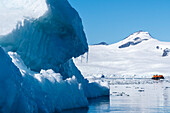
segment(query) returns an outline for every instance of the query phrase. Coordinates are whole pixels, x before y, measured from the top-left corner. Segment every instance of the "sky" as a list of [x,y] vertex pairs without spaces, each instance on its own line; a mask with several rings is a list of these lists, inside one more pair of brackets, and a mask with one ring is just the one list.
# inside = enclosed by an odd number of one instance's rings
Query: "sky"
[[74,8],[77,10],[82,20],[87,39],[89,44],[95,44],[103,41],[108,43],[110,44],[118,42],[122,40],[128,36],[129,35],[137,31],[141,30],[149,32],[152,36],[152,37],[161,41],[169,41],[170,43],[170,0],[68,0],[72,6]]

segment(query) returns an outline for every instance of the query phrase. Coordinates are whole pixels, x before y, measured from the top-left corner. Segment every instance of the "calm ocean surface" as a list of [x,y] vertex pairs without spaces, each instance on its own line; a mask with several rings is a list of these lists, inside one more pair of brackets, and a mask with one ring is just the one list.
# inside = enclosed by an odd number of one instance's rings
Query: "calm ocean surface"
[[62,112],[65,113],[109,113],[107,112],[114,113],[170,113],[170,84],[169,80],[160,80],[156,81],[148,79],[137,79],[135,80],[129,79],[123,80],[125,79],[119,79],[115,80],[111,79],[106,81],[110,81],[110,98],[106,97],[103,97],[89,100],[89,108],[85,108],[70,110]]

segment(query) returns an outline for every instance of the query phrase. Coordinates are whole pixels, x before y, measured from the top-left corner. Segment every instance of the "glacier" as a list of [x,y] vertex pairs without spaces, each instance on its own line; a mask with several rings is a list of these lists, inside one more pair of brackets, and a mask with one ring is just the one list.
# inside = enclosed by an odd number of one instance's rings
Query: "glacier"
[[94,82],[90,83],[87,79],[85,79],[73,62],[72,57],[77,57],[88,51],[88,46],[81,19],[75,9],[71,7],[67,0],[39,0],[35,1],[31,0],[0,0],[0,10],[4,11],[0,15],[0,55],[0,68],[0,80],[2,81],[0,84],[0,94],[2,98],[0,100],[0,112],[6,113],[13,112],[21,113],[26,112],[42,112],[46,113],[59,112],[65,109],[68,109],[88,106],[88,98],[92,98],[100,96],[109,96],[109,88]]

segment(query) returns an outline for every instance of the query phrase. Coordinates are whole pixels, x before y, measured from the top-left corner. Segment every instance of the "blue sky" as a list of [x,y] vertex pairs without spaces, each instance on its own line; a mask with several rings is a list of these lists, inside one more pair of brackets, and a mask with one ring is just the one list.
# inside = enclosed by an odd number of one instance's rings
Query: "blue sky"
[[132,33],[140,30],[147,31],[155,38],[162,41],[169,41],[170,43],[170,0],[68,0],[72,6],[76,9],[81,17],[83,22],[84,28],[88,41],[89,44],[92,44],[104,41],[110,44],[115,43],[123,39]]

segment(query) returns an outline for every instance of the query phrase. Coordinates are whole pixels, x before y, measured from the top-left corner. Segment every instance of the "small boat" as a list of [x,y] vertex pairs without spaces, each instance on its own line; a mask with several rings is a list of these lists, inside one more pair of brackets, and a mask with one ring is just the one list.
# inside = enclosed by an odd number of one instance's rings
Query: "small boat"
[[152,79],[157,80],[164,79],[164,76],[162,75],[153,75]]

